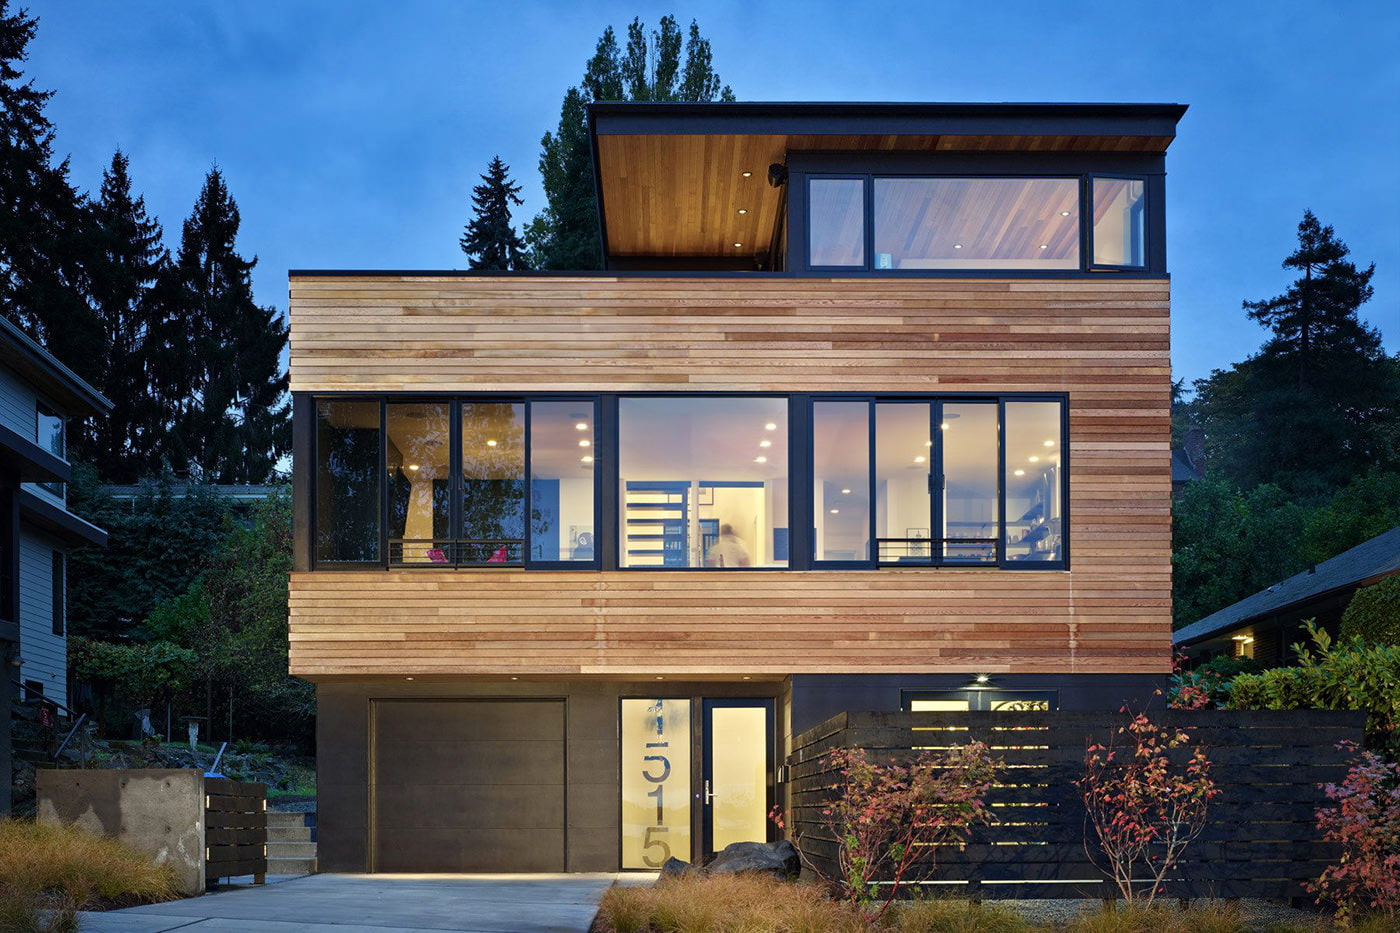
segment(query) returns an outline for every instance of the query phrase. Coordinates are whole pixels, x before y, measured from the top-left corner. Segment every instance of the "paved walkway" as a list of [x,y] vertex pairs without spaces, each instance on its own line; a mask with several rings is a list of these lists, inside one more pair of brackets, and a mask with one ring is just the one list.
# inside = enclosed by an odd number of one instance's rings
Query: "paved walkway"
[[372,875],[318,874],[257,886],[233,886],[196,898],[101,913],[83,913],[83,933],[297,933],[425,933],[430,930],[459,933],[586,933],[602,896],[618,877],[612,874],[500,875]]

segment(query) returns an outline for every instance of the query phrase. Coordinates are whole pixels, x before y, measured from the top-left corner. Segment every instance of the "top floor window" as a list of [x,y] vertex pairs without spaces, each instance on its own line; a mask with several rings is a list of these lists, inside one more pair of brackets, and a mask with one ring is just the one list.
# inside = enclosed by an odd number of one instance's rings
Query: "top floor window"
[[[859,175],[842,177],[815,175],[807,179],[808,266],[815,270],[873,270],[879,272],[997,271],[1048,272],[1146,268],[1146,182],[1140,177],[942,177]],[[1086,218],[1084,204],[1093,205]]]
[[[40,447],[57,457],[66,460],[65,421],[63,417],[42,403],[36,405],[36,441]],[[43,483],[40,487],[62,498],[65,491],[63,483]]]

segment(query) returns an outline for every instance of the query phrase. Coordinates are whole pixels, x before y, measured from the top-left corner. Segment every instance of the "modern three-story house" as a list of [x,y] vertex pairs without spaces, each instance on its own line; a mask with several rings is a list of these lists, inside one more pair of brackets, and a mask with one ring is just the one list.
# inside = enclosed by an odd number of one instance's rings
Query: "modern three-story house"
[[1170,671],[1169,283],[1165,257],[1165,154],[1184,106],[1147,104],[595,104],[590,119],[606,272],[577,275],[298,271],[291,275],[291,375],[295,415],[296,562],[291,581],[291,672],[318,684],[319,866],[343,871],[618,870],[700,858],[734,841],[768,838],[789,737],[843,710],[1113,708],[1148,697]]

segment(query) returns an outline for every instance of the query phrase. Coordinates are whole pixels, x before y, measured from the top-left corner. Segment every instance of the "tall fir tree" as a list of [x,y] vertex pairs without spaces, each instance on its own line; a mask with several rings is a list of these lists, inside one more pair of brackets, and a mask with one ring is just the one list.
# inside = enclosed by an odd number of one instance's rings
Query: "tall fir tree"
[[153,395],[172,412],[160,450],[169,467],[213,483],[258,483],[268,480],[290,445],[290,406],[286,399],[287,376],[281,365],[281,354],[288,342],[288,328],[275,307],[259,307],[252,298],[251,271],[257,259],[245,260],[235,248],[241,215],[219,169],[209,171],[192,213],[183,225],[181,245],[170,271],[156,286],[150,338],[151,353],[161,361],[151,371]]
[[89,296],[107,350],[87,361],[82,374],[113,402],[113,410],[84,430],[70,432],[70,449],[76,458],[92,464],[105,482],[131,484],[160,468],[158,444],[168,417],[150,391],[151,371],[162,363],[147,342],[157,280],[168,273],[170,258],[159,222],[148,214],[143,197],[133,197],[127,155],[117,150],[104,174],[99,197],[92,207],[88,269]]
[[86,202],[70,184],[68,161],[53,161],[54,130],[44,111],[54,92],[35,89],[33,81],[25,81],[19,65],[27,59],[27,47],[36,34],[37,21],[21,11],[11,13],[8,0],[0,0],[0,206],[0,311],[63,361],[81,365],[104,351],[94,318],[84,298],[84,240],[89,219]]
[[468,256],[471,270],[504,271],[517,271],[530,269],[525,252],[525,244],[511,222],[511,205],[519,206],[523,203],[519,196],[520,186],[512,183],[509,177],[509,167],[496,155],[489,164],[487,174],[480,176],[484,183],[473,188],[474,217],[467,225],[460,241],[461,250]]
[[648,33],[638,17],[629,25],[626,49],[620,49],[613,28],[606,28],[587,66],[581,85],[567,90],[557,131],[544,134],[539,165],[548,206],[527,225],[525,236],[536,268],[555,270],[600,269],[602,261],[598,215],[585,106],[591,102],[619,100],[648,101],[734,101],[734,95],[714,71],[710,42],[702,37],[695,21],[691,21],[682,59],[682,34],[674,16],[663,16],[658,29]]
[[1283,261],[1283,267],[1302,273],[1283,294],[1267,300],[1243,302],[1246,312],[1274,333],[1254,356],[1195,383],[1196,397],[1187,408],[1190,418],[1206,431],[1208,460],[1214,469],[1241,489],[1272,482],[1296,496],[1320,498],[1377,465],[1384,469],[1400,469],[1400,359],[1385,356],[1379,332],[1363,323],[1358,311],[1371,296],[1374,265],[1362,270],[1347,259],[1349,248],[1308,211],[1298,227],[1298,248]]

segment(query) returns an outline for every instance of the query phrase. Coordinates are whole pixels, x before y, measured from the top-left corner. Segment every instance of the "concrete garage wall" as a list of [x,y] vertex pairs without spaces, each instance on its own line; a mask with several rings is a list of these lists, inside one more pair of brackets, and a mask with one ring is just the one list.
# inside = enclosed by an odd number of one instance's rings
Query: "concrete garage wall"
[[565,705],[566,786],[565,791],[565,870],[570,872],[617,871],[619,866],[620,796],[619,700],[623,697],[671,696],[712,697],[777,697],[784,685],[772,682],[716,683],[645,680],[633,682],[336,682],[318,684],[317,746],[318,756],[318,868],[327,872],[362,872],[371,870],[370,833],[371,722],[374,701],[393,699],[492,699],[563,698]]
[[38,819],[42,822],[76,825],[93,834],[115,838],[139,852],[149,855],[156,863],[174,866],[182,894],[199,895],[205,890],[205,799],[203,774],[195,770],[143,770],[41,770],[37,772]]

